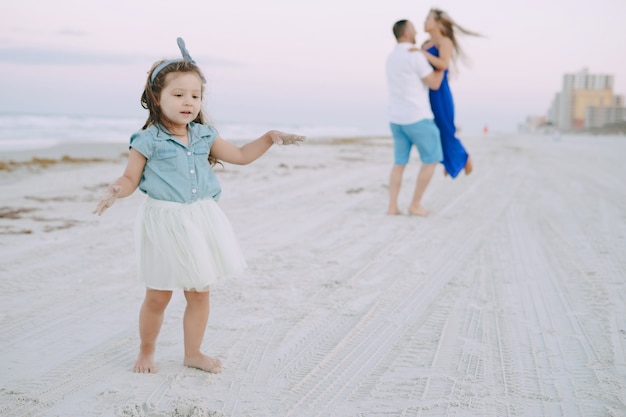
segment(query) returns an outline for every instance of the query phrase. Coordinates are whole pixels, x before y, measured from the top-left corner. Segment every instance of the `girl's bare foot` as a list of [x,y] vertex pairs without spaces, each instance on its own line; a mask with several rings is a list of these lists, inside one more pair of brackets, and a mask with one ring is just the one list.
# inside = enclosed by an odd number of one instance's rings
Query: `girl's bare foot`
[[424,207],[420,205],[420,206],[416,208],[410,207],[408,211],[410,215],[426,217],[429,213],[429,211],[424,208]]
[[155,364],[154,359],[154,354],[140,353],[134,365],[133,370],[134,372],[143,373],[157,373],[158,369]]
[[472,165],[471,157],[468,156],[465,167],[464,168],[465,174],[468,175],[472,172],[473,168],[473,163]]
[[446,169],[444,167],[443,173],[445,178],[446,177],[448,176],[448,173]]
[[222,365],[220,360],[215,358],[210,357],[206,355],[199,353],[198,355],[191,357],[185,357],[184,361],[184,365],[188,367],[196,368],[207,372],[214,373],[220,373],[222,369]]
[[387,215],[401,215],[402,213],[401,211],[397,209],[393,210],[394,209],[390,209],[389,211],[388,209]]

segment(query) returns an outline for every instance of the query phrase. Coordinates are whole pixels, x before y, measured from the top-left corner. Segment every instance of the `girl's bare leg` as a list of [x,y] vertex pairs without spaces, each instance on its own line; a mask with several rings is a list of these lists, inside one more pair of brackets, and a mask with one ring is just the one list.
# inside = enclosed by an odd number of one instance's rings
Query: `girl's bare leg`
[[154,357],[156,342],[163,320],[165,308],[167,307],[172,295],[172,291],[163,291],[150,289],[146,289],[146,293],[145,298],[140,310],[139,321],[139,330],[141,342],[139,354],[133,368],[134,372],[147,373],[156,373],[158,370],[155,364]]
[[210,308],[209,295],[208,291],[199,292],[191,291],[184,291],[187,302],[187,306],[184,315],[184,344],[185,352],[184,365],[190,367],[197,368],[207,372],[216,373],[221,372],[221,363],[218,359],[210,357],[201,353],[200,349],[203,339],[208,321]]

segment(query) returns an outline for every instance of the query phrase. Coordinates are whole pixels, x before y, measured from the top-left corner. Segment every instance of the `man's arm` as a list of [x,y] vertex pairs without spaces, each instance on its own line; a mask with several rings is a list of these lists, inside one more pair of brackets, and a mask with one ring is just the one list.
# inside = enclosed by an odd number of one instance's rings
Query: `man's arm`
[[444,71],[442,70],[435,70],[432,72],[427,76],[423,78],[422,77],[422,81],[431,89],[434,90],[438,90],[443,80],[444,75]]

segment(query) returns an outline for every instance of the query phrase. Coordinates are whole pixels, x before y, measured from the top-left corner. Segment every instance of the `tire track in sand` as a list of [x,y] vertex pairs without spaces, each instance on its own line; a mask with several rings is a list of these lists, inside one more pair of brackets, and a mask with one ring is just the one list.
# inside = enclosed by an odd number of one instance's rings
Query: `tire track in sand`
[[[398,327],[398,323],[403,323],[409,317],[419,323],[425,320],[423,316],[431,307],[430,302],[438,299],[442,290],[458,268],[466,264],[467,260],[492,225],[488,223],[477,229],[467,228],[456,237],[464,241],[464,245],[449,252],[443,251],[440,258],[432,262],[440,267],[433,271],[426,285],[421,288],[412,279],[414,275],[409,273],[391,280],[387,278],[384,283],[385,289],[378,287],[382,294],[372,306],[352,318],[329,314],[308,339],[312,342],[285,342],[287,346],[302,345],[298,353],[291,353],[292,357],[301,358],[300,371],[287,378],[294,382],[291,390],[299,400],[289,409],[294,413],[308,410],[319,415],[339,407],[347,401],[363,396],[388,369],[398,350],[398,342],[409,337],[404,326]],[[415,237],[411,229],[401,237],[395,236],[395,240],[380,245],[395,256],[385,259],[385,251],[380,251],[374,260],[364,264],[362,269],[369,276],[384,276],[385,272],[401,270],[415,271],[415,265],[404,268],[398,265],[398,259],[411,259],[410,254],[401,251],[407,251],[405,243]],[[516,187],[510,187],[497,204],[496,214],[504,209],[514,194]],[[292,363],[285,359],[285,365],[277,374],[284,372],[285,367],[293,367]],[[426,235],[433,231],[426,225],[422,225]],[[435,337],[442,332],[440,327],[432,330]],[[309,319],[305,317],[301,323],[304,328]],[[444,262],[454,258],[454,262]]]

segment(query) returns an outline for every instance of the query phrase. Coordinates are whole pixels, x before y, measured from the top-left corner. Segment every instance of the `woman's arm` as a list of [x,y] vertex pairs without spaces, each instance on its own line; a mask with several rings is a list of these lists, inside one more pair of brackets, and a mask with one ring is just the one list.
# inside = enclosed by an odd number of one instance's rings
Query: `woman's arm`
[[443,81],[444,71],[440,70],[434,70],[427,76],[421,79],[431,90],[437,90],[439,89],[442,82]]
[[[431,54],[424,49],[420,50],[424,55],[427,59],[431,65],[440,70],[444,70],[448,68],[450,61],[452,57],[453,49],[453,45],[451,40],[447,37],[443,37],[440,42],[438,46],[439,52],[439,58]],[[413,48],[410,50],[418,50]]]
[[305,139],[303,136],[289,134],[274,130],[271,130],[266,133],[257,139],[240,147],[233,144],[218,136],[211,148],[211,155],[221,161],[234,164],[241,165],[249,164],[264,154],[274,144],[298,144]]

